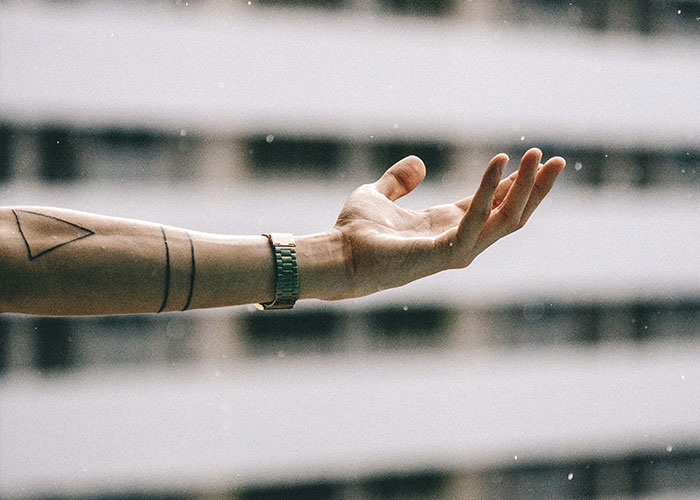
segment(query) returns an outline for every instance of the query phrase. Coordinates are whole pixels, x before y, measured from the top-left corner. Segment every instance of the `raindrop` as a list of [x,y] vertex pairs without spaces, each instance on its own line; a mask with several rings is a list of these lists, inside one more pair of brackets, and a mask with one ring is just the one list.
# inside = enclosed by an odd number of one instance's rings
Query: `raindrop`
[[517,460],[518,459],[517,455],[514,455],[514,460]]
[[402,309],[404,310],[402,311],[408,311],[408,306],[406,305],[404,305]]
[[672,453],[673,447],[673,446],[669,444],[669,445],[666,446],[666,451],[670,453],[671,451]]
[[525,136],[521,136],[520,140],[523,141],[525,140]]
[[283,358],[287,355],[286,354],[283,350],[279,350],[281,351],[278,351],[277,355],[279,358]]
[[574,166],[574,168],[577,172],[578,171],[582,169],[582,163],[580,162],[576,162]]
[[574,475],[573,473],[569,473],[567,477],[568,480],[571,481],[573,479]]
[[682,11],[681,9],[678,9],[677,14],[680,15]]
[[269,134],[266,138],[266,142],[268,143],[272,143],[274,140],[274,136],[273,134]]
[[185,129],[181,129],[180,132],[180,136],[182,136],[183,137],[187,135],[187,131]]

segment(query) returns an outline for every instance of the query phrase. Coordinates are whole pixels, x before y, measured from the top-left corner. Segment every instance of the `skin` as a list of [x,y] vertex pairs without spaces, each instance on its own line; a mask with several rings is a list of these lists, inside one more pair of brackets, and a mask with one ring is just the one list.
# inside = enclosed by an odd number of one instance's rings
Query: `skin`
[[[274,266],[268,239],[262,236],[237,236],[215,235],[138,221],[45,207],[0,207],[0,312],[46,315],[93,315],[143,313],[217,307],[272,301],[275,287]],[[301,298],[333,300],[362,296],[393,287],[445,270],[467,267],[475,257],[499,239],[523,226],[553,185],[566,162],[558,156],[541,164],[542,152],[535,148],[524,154],[518,171],[501,181],[508,157],[501,153],[491,160],[474,195],[452,203],[418,211],[401,208],[394,202],[417,187],[425,176],[425,165],[412,155],[391,166],[378,181],[358,187],[348,198],[333,228],[318,234],[296,236]]]
[[541,166],[542,152],[534,147],[523,156],[519,170],[504,180],[500,178],[509,160],[508,155],[500,154],[491,159],[476,194],[450,204],[437,206],[420,211],[409,210],[399,207],[394,201],[409,193],[418,186],[425,176],[425,168],[421,160],[414,156],[406,158],[391,167],[377,182],[358,188],[350,197],[341,212],[334,230],[340,232],[351,250],[349,280],[343,290],[348,292],[341,297],[365,295],[380,290],[403,285],[416,279],[448,269],[467,267],[475,257],[499,239],[523,227],[534,211],[551,189],[558,175],[565,166],[565,159],[555,156]]

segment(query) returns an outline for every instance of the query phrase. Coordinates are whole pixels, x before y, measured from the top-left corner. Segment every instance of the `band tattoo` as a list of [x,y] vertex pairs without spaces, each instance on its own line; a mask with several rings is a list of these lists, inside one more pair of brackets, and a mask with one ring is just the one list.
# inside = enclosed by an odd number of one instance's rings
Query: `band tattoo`
[[170,288],[171,271],[170,256],[168,241],[164,228],[161,225],[161,230],[164,242],[165,248],[166,263],[165,272],[165,279],[164,296],[162,304],[160,308],[157,312],[159,313],[163,311],[165,308],[168,300]]
[[[59,248],[96,234],[91,230],[79,225],[57,217],[27,210],[19,210],[11,209],[14,215],[17,223],[19,232],[26,246],[29,260],[32,261],[53,251]],[[37,218],[42,218],[41,231],[35,233],[36,230],[31,228],[30,220],[37,220]],[[52,231],[59,239],[47,243],[45,235],[48,231]]]
[[187,234],[190,246],[191,263],[190,282],[189,291],[187,301],[182,311],[186,311],[190,306],[193,295],[195,276],[195,260],[194,247],[193,242],[191,236],[188,231]]
[[[189,243],[189,251],[186,258],[185,253],[184,240],[179,238],[173,239],[169,239],[164,226],[160,226],[161,232],[165,249],[165,278],[163,300],[161,305],[157,312],[159,313],[167,310],[174,310],[174,307],[168,307],[169,300],[173,301],[174,293],[184,298],[184,295],[179,295],[187,289],[187,292],[185,304],[181,311],[185,311],[190,307],[193,297],[194,287],[196,272],[194,244],[191,235],[187,232],[187,239]],[[186,269],[185,258],[190,265],[189,276],[186,275]]]

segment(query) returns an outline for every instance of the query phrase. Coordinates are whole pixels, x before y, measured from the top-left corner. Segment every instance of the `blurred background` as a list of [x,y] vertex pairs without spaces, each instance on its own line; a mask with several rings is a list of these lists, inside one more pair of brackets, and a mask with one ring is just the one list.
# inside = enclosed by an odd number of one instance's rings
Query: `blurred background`
[[367,298],[334,303],[306,300],[290,312],[256,312],[249,306],[175,314],[89,318],[0,317],[0,497],[8,499],[369,500],[601,498],[700,499],[700,43],[700,1],[620,0],[455,0],[7,1],[0,1],[0,204],[49,205],[146,220],[203,231],[236,234],[282,231],[301,234],[329,229],[348,194],[409,153],[422,157],[429,171],[423,186],[399,203],[419,209],[471,195],[490,157],[502,151],[510,154],[512,170],[529,146],[568,159],[558,185],[525,228],[495,245],[464,270],[447,272]]

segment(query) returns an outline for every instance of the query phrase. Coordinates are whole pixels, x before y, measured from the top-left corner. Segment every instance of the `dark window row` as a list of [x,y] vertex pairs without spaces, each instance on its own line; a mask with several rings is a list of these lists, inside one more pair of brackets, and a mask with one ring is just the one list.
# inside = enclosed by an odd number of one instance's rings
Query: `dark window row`
[[[217,495],[217,498],[229,500],[354,500],[452,500],[477,497],[481,500],[535,500],[554,498],[578,499],[629,498],[652,495],[689,494],[700,489],[700,450],[673,450],[657,453],[635,454],[617,458],[569,462],[543,462],[481,471],[451,472],[433,471],[393,473],[347,481],[328,480],[302,484],[284,484],[272,486],[246,487]],[[162,495],[125,492],[113,495],[73,497],[77,500],[151,500],[157,498],[192,500],[199,497],[192,495]]]
[[[662,1],[658,0],[638,0],[624,3],[595,0],[513,0],[509,2],[502,2],[496,6],[494,12],[497,20],[526,23],[566,25],[598,31],[633,31],[644,34],[675,32],[687,34],[698,34],[700,15],[700,4],[695,0]],[[462,11],[466,17],[472,18],[477,22],[482,21],[482,15],[473,6],[471,0],[363,0],[359,3],[355,0],[254,0],[255,4],[263,6],[315,8],[327,10],[348,9],[358,5],[367,6],[389,15],[405,15],[435,17],[453,16]]]
[[[700,17],[700,3],[694,0],[663,1],[657,0],[638,0],[624,3],[595,0],[513,0],[509,2],[502,2],[494,8],[498,20],[545,24],[567,24],[571,26],[599,31],[612,30],[634,31],[644,34],[651,34],[670,31],[691,34],[698,32],[698,21]],[[357,0],[254,0],[255,4],[264,6],[314,8],[329,10],[348,9],[358,5],[367,6],[389,15],[409,15],[435,17],[452,16],[462,10],[466,16],[478,22],[483,19],[471,4],[471,0],[364,0],[358,4]]]
[[[187,317],[145,315],[111,316],[88,318],[32,317],[0,317],[0,374],[8,370],[13,363],[22,368],[33,368],[43,375],[85,367],[131,364],[157,364],[170,365],[191,360],[194,356],[192,319]],[[13,361],[13,351],[17,351],[16,357],[25,357],[18,361]]]
[[[76,182],[92,178],[110,178],[126,183],[147,180],[166,181],[196,177],[205,149],[200,148],[203,138],[190,136],[184,131],[171,135],[142,130],[104,130],[87,133],[58,127],[29,131],[0,125],[0,182],[11,180],[22,167],[23,155],[20,149],[28,147],[22,138],[31,137],[37,164],[33,174],[48,183]],[[366,152],[363,157],[369,165],[366,174],[375,176],[406,155],[418,155],[427,165],[427,180],[439,182],[450,169],[464,166],[454,164],[456,148],[450,144],[425,141],[398,141],[351,144],[327,137],[306,138],[270,135],[249,137],[238,143],[242,153],[240,159],[251,173],[267,178],[280,174],[298,179],[340,176],[355,167],[350,152],[354,146]],[[659,186],[680,187],[697,187],[700,183],[700,149],[658,150],[616,150],[599,147],[577,148],[564,145],[543,146],[545,156],[560,155],[566,157],[569,167],[563,172],[561,182],[595,187],[612,186],[643,188]],[[514,158],[519,158],[525,151],[524,147],[509,147],[507,152]],[[471,165],[466,168],[482,169],[483,165]],[[512,162],[511,169],[518,163]]]
[[483,471],[455,473],[429,472],[406,474],[393,474],[361,480],[352,483],[330,482],[269,488],[243,489],[236,498],[243,500],[343,500],[345,491],[352,490],[351,498],[366,500],[451,500],[459,498],[478,498],[482,500],[539,500],[545,498],[591,499],[606,498],[687,492],[700,489],[700,450],[675,450],[670,446],[659,453],[635,454],[619,458],[567,462],[544,462]]
[[655,453],[641,453],[614,459],[599,459],[569,463],[538,463],[478,474],[483,491],[487,492],[483,500],[507,499],[530,500],[545,498],[560,498],[583,499],[633,497],[644,495],[665,494],[673,492],[686,492],[700,489],[700,450],[679,450],[668,444],[665,450]]
[[[247,356],[260,357],[287,355],[340,353],[354,351],[376,351],[450,348],[455,340],[467,338],[476,345],[507,346],[568,344],[593,344],[606,341],[625,342],[642,342],[662,340],[700,340],[700,302],[696,300],[680,300],[668,303],[644,302],[615,305],[537,303],[476,310],[459,311],[432,306],[390,308],[359,313],[347,313],[331,309],[278,312],[274,314],[244,312],[231,315],[225,340]],[[11,316],[0,318],[0,374],[11,366],[30,368],[46,373],[83,367],[117,364],[170,364],[197,359],[197,331],[206,329],[206,314],[195,321],[191,315],[136,315],[94,318],[28,318]],[[13,349],[24,349],[24,361],[12,361]],[[480,318],[475,322],[459,322],[459,316]],[[22,338],[21,346],[12,346]]]

